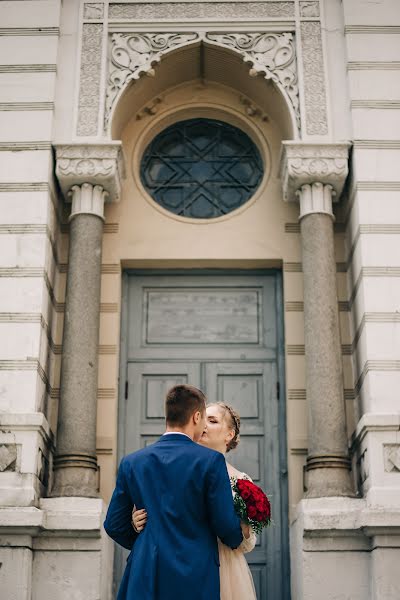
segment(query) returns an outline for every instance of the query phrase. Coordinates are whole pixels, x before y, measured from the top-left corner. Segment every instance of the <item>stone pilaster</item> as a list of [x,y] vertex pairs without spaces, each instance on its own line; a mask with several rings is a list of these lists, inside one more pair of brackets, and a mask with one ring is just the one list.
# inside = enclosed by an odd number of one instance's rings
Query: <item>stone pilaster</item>
[[309,418],[309,443],[306,469],[308,473],[307,482],[307,497],[344,496],[353,495],[348,449],[343,388],[343,380],[334,248],[332,200],[339,198],[348,172],[348,144],[307,144],[284,142],[282,165],[285,201],[299,201],[304,285],[304,309],[306,365],[306,384]]
[[108,144],[78,145],[56,145],[56,174],[65,199],[71,201],[69,258],[64,325],[59,414],[56,449],[54,461],[55,476],[52,496],[80,496],[97,497],[96,420],[97,405],[99,321],[102,242],[104,215],[104,202],[118,199],[120,192],[120,182],[122,162],[120,143]]

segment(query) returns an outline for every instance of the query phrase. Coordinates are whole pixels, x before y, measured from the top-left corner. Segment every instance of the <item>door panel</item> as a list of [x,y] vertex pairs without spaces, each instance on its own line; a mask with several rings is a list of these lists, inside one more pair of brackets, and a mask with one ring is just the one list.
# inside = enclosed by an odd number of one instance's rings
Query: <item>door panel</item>
[[147,363],[130,363],[128,365],[128,396],[129,400],[126,405],[126,415],[125,419],[127,434],[124,454],[132,452],[147,445],[152,442],[156,441],[165,430],[164,403],[167,391],[176,384],[190,384],[200,387],[200,365],[196,363],[171,363],[167,362]]
[[[283,353],[283,343],[278,321],[280,290],[277,273],[250,274],[223,274],[212,272],[192,273],[125,274],[123,320],[121,331],[121,381],[118,436],[119,458],[157,440],[164,430],[164,401],[167,390],[177,383],[189,383],[204,389],[209,401],[223,401],[235,407],[241,416],[241,441],[237,449],[226,457],[240,471],[245,472],[266,491],[271,500],[274,525],[262,533],[253,552],[246,555],[254,578],[258,600],[290,600],[288,567],[286,449],[285,406],[277,399],[278,363]],[[115,561],[115,586],[116,590],[122,576],[126,553],[118,549]],[[125,382],[128,386],[126,399]]]
[[[275,502],[279,514],[279,480],[276,476],[279,472],[279,453],[271,451],[271,441],[278,430],[278,419],[276,391],[276,364],[271,362],[257,363],[222,363],[206,364],[205,388],[209,401],[223,402],[230,405],[238,411],[241,419],[241,430],[239,447],[227,455],[227,461],[251,477],[255,483],[264,489],[270,498],[274,513]],[[254,578],[258,598],[272,597],[273,588],[270,582],[274,581],[274,572],[279,565],[275,563],[273,549],[279,541],[278,537],[272,527],[262,533],[254,550],[246,556]]]
[[277,336],[275,310],[276,282],[275,277],[228,276],[224,275],[204,276],[162,275],[155,277],[151,276],[129,278],[127,305],[129,334],[127,352],[128,358],[152,360],[178,359],[208,360],[219,359],[275,359]]

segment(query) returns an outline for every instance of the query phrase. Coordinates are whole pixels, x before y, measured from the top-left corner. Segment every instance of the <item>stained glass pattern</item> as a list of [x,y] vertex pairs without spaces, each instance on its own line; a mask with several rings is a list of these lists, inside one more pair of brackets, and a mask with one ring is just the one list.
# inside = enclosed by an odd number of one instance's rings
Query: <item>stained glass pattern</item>
[[261,182],[263,174],[263,163],[259,150],[246,133],[230,124],[211,119],[198,118],[175,123],[156,136],[146,149],[141,163],[141,179],[145,188],[157,203],[174,214],[190,218],[209,219],[224,215],[241,206],[251,198]]

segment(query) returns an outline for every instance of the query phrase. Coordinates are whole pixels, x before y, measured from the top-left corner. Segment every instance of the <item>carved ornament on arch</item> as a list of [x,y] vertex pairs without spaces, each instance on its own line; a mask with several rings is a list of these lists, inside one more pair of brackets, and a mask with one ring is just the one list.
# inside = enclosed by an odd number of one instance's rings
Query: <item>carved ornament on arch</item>
[[155,76],[154,65],[159,63],[164,55],[177,48],[203,42],[221,47],[228,48],[241,55],[244,62],[250,65],[249,76],[256,76],[261,74],[267,79],[273,80],[286,97],[295,117],[298,129],[300,129],[300,117],[296,51],[294,35],[290,32],[280,33],[220,33],[195,32],[191,33],[115,33],[110,36],[109,71],[106,90],[105,127],[107,127],[114,104],[130,81],[137,80],[144,74],[151,76]]

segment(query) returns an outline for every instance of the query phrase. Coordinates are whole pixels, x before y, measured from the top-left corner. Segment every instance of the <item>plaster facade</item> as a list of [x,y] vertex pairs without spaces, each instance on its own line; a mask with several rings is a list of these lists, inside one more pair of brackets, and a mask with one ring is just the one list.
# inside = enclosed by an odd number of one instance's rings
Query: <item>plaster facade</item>
[[[23,0],[0,2],[0,434],[0,582],[11,600],[34,598],[112,598],[112,545],[103,537],[101,518],[114,486],[118,454],[117,428],[122,274],[126,269],[281,269],[283,274],[285,349],[285,386],[292,600],[330,599],[391,600],[400,597],[396,568],[400,555],[400,428],[398,389],[400,381],[399,301],[400,295],[399,235],[400,229],[398,162],[400,154],[400,10],[397,0],[232,1],[84,2],[77,0]],[[149,140],[174,121],[199,116],[221,119],[244,130],[258,146],[264,160],[265,176],[253,199],[232,213],[212,221],[178,218],[157,205],[144,190],[139,177],[140,158]],[[89,388],[94,401],[82,427],[91,429],[98,470],[88,493],[65,494],[70,498],[53,497],[58,418],[64,395],[61,379],[71,357],[64,320],[68,308],[67,289],[80,275],[68,273],[77,245],[72,249],[70,190],[83,185],[101,185],[106,195],[86,203],[75,193],[75,219],[90,220],[98,244],[101,237],[99,222],[104,217],[101,254],[96,262],[100,289],[85,306],[92,320],[86,343],[97,345],[98,377]],[[324,485],[314,497],[305,498],[315,472],[310,469],[310,447],[348,455],[353,465],[345,493],[331,493]],[[336,315],[326,356],[333,369],[324,383],[306,360],[320,351],[318,312],[322,324],[328,304]],[[324,407],[318,401],[317,385],[334,386],[336,397],[326,394],[336,416],[330,429],[309,432],[309,424],[324,423]],[[313,293],[313,265],[320,265],[323,278],[329,261],[330,287]],[[103,150],[121,143],[122,151],[108,180]],[[312,198],[304,186],[330,188],[329,194]],[[68,436],[70,454],[79,449],[78,437]],[[71,380],[71,403],[79,394]],[[307,256],[307,240],[316,242]]]

